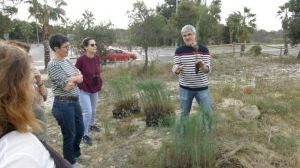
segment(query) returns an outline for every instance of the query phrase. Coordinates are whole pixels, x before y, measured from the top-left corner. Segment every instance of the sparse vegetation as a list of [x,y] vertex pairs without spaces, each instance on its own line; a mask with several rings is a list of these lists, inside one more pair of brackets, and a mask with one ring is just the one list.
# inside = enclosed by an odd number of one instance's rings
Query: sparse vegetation
[[250,48],[250,53],[254,55],[255,56],[257,56],[261,54],[262,49],[260,45],[255,45]]
[[134,94],[134,83],[131,78],[130,76],[119,76],[115,77],[109,81],[110,90],[113,96],[114,109],[112,111],[114,119],[115,118],[123,118],[128,116],[132,114],[132,113],[136,113],[140,112],[140,108],[138,104],[138,99]]
[[215,167],[216,159],[216,144],[214,136],[212,132],[206,131],[205,127],[202,121],[202,114],[203,113],[199,112],[195,115],[193,115],[188,118],[177,123],[174,127],[172,138],[171,142],[167,142],[162,146],[160,158],[161,162],[161,167],[170,168],[176,168],[180,167],[187,168],[197,168],[201,167],[206,168],[211,168]]
[[[210,79],[211,83],[210,88],[213,97],[214,121],[213,127],[214,133],[210,136],[206,136],[205,132],[196,132],[201,129],[201,125],[193,124],[188,124],[191,128],[186,137],[180,135],[179,126],[169,127],[146,127],[145,121],[147,117],[146,113],[141,113],[119,120],[114,119],[111,112],[115,107],[113,102],[122,96],[113,93],[111,81],[123,84],[115,90],[138,86],[136,81],[148,80],[142,82],[144,90],[150,86],[149,81],[159,90],[167,91],[168,98],[160,99],[154,96],[143,99],[143,94],[139,95],[136,88],[132,88],[131,95],[136,95],[142,108],[144,107],[143,102],[150,104],[171,105],[177,120],[180,106],[178,94],[178,83],[175,78],[170,75],[170,64],[156,63],[149,69],[147,77],[139,75],[143,65],[135,64],[127,67],[117,66],[105,70],[103,76],[107,83],[101,95],[102,97],[97,117],[102,131],[98,133],[90,133],[95,142],[90,148],[82,143],[82,150],[83,158],[78,161],[85,167],[109,167],[113,166],[118,167],[146,168],[159,167],[173,167],[177,164],[199,167],[199,160],[203,164],[202,158],[207,162],[206,167],[262,167],[271,168],[275,167],[294,168],[300,166],[297,160],[300,147],[299,133],[300,121],[300,95],[299,76],[297,72],[297,64],[279,61],[275,58],[270,56],[255,57],[249,56],[239,57],[227,55],[213,59],[213,72]],[[61,152],[61,138],[58,127],[53,117],[49,114],[49,143]],[[261,114],[257,119],[249,120],[239,115],[240,110],[247,105],[255,105]],[[190,118],[192,123],[196,122],[196,114],[197,108],[193,107]],[[128,89],[117,92],[121,94],[130,90]],[[208,154],[206,158],[198,151],[206,151],[201,153]],[[148,109],[156,109],[152,107]]]
[[169,125],[174,114],[174,106],[171,100],[170,95],[168,91],[163,83],[158,81],[141,81],[138,83],[138,87],[140,91],[140,99],[142,107],[142,109],[146,117],[146,125],[148,126]]

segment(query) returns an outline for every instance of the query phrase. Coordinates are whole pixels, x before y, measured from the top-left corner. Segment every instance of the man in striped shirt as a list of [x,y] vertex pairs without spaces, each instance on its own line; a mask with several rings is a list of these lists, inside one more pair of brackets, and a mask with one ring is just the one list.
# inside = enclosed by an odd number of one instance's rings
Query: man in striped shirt
[[196,37],[196,30],[194,26],[190,25],[186,25],[181,29],[181,34],[185,45],[181,46],[176,49],[175,55],[173,60],[174,64],[172,70],[179,78],[179,86],[181,109],[181,119],[188,117],[191,109],[193,99],[195,98],[204,113],[203,117],[203,121],[206,129],[209,130],[211,129],[212,115],[211,100],[209,91],[208,86],[208,74],[211,70],[210,61],[210,57],[208,49],[204,46],[197,44]]
[[54,100],[52,109],[52,113],[61,128],[61,130],[63,137],[63,154],[65,159],[68,160],[75,168],[76,158],[81,155],[80,148],[80,144],[83,134],[84,129],[81,108],[79,104],[79,90],[77,85],[83,81],[82,75],[78,69],[71,63],[69,59],[66,59],[70,45],[66,36],[58,34],[52,36],[49,41],[51,49],[55,52],[55,56],[48,64],[48,72],[49,78],[52,83],[52,87],[54,95]]

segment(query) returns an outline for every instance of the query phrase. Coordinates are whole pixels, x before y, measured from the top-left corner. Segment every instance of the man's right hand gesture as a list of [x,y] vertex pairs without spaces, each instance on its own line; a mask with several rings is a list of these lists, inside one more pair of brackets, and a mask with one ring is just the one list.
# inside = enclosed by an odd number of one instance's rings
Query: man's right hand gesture
[[179,74],[181,73],[183,69],[183,65],[178,64],[174,65],[173,69],[174,67],[174,73],[178,75]]

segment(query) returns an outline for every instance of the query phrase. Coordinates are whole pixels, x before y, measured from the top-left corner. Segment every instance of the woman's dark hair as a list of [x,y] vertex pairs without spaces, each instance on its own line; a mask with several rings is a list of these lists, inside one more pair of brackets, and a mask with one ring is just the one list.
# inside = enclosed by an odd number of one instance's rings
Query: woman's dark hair
[[59,47],[63,46],[61,45],[69,41],[67,37],[61,34],[56,34],[52,36],[51,37],[49,41],[49,44],[52,50],[55,51],[55,47],[61,48]]
[[90,39],[91,40],[95,40],[94,39],[90,37],[87,37],[83,39],[81,46],[84,51],[85,51],[85,48],[83,47],[87,47],[89,44]]

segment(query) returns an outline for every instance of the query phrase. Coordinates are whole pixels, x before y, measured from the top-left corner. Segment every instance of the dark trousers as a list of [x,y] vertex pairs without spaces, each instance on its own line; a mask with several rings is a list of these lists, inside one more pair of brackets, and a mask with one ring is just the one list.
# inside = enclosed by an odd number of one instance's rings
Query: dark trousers
[[64,158],[70,162],[72,165],[76,162],[75,158],[80,156],[81,155],[80,148],[80,144],[83,134],[84,128],[82,115],[81,108],[78,101],[63,100],[59,100],[55,98],[54,100],[52,112],[57,121],[61,128],[61,130],[63,137],[63,152]]

